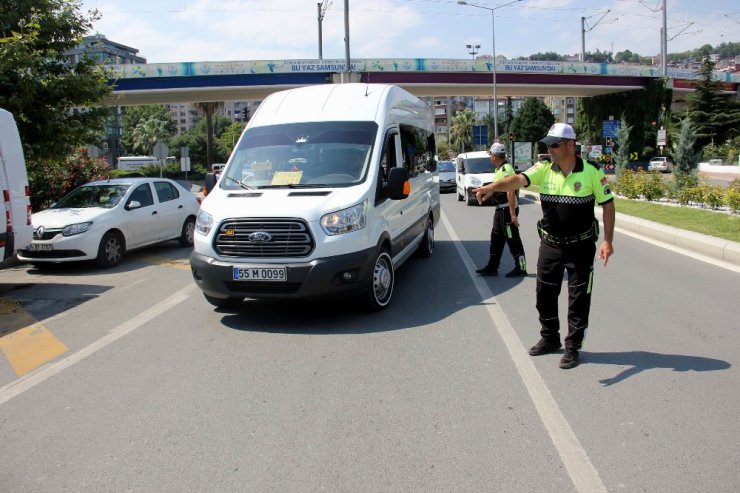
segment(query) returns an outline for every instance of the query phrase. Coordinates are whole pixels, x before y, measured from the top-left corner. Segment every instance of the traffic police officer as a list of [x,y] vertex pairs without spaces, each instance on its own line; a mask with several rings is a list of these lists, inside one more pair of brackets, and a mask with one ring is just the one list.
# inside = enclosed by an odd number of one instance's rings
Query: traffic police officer
[[601,205],[604,228],[604,238],[598,249],[598,256],[606,265],[613,252],[612,244],[615,216],[613,196],[603,171],[593,164],[576,157],[576,133],[570,125],[557,123],[550,128],[546,137],[540,140],[548,146],[551,162],[539,162],[521,174],[475,189],[479,204],[489,198],[494,192],[514,190],[534,184],[539,186],[543,218],[537,225],[541,240],[537,270],[537,309],[539,314],[541,340],[528,351],[534,356],[555,352],[562,346],[559,334],[558,301],[564,270],[568,272],[569,305],[568,312],[568,334],[565,338],[565,351],[560,363],[561,369],[573,368],[579,364],[579,353],[588,323],[590,309],[594,259],[598,234],[598,223],[594,215],[595,202]]
[[[492,201],[495,208],[492,227],[490,236],[489,257],[487,264],[481,269],[476,270],[476,273],[482,276],[498,276],[498,269],[505,244],[508,244],[516,265],[505,277],[519,277],[527,275],[525,254],[519,232],[518,210],[517,197],[513,191],[507,192],[493,192]],[[516,174],[514,169],[506,159],[506,147],[500,143],[494,143],[490,149],[490,159],[495,169],[493,182],[495,182]]]

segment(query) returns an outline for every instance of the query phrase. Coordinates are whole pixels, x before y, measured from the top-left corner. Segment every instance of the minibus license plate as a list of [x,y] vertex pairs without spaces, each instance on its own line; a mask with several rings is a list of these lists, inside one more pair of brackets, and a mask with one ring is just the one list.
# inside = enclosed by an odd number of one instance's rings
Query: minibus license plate
[[263,281],[286,282],[287,278],[286,267],[269,267],[257,266],[253,267],[245,266],[234,266],[232,269],[233,280],[238,281],[249,281],[256,280]]
[[52,251],[54,247],[50,244],[32,243],[28,246],[28,250],[33,252],[48,251]]

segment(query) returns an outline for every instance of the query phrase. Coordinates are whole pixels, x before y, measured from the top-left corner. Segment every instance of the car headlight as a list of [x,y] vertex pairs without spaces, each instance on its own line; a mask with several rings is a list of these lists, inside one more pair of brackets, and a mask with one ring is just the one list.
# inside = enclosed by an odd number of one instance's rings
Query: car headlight
[[94,222],[86,222],[82,223],[73,224],[66,226],[62,230],[62,235],[66,237],[67,236],[71,236],[83,233],[89,230],[92,226]]
[[320,224],[323,230],[329,235],[337,235],[362,229],[366,224],[366,201],[348,208],[324,215],[320,220]]
[[482,185],[482,181],[477,177],[475,176],[471,176],[473,177],[469,177],[469,182],[470,186],[475,187],[479,187]]
[[198,213],[195,227],[195,231],[199,233],[204,235],[208,235],[213,226],[213,216],[205,212],[201,209]]

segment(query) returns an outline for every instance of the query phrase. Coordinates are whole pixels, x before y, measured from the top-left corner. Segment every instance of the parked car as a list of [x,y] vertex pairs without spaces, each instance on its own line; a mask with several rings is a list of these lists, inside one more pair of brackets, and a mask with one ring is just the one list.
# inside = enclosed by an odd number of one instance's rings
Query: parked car
[[454,192],[456,187],[455,180],[455,166],[453,162],[449,161],[439,161],[437,164],[437,169],[439,173],[439,182],[440,192]]
[[41,267],[54,263],[94,259],[100,267],[113,267],[120,262],[126,251],[177,238],[182,246],[193,246],[195,221],[199,210],[199,204],[195,195],[172,180],[161,178],[121,178],[87,183],[75,189],[49,208],[32,215],[33,238],[30,244],[19,250],[17,259]]
[[671,172],[673,171],[674,164],[671,158],[663,156],[661,157],[653,157],[650,161],[648,165],[648,171],[652,171]]

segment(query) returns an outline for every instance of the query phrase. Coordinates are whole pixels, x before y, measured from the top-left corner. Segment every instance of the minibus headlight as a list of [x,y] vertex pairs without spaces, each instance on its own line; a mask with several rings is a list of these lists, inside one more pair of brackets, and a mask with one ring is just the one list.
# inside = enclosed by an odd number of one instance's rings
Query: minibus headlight
[[320,220],[320,224],[323,230],[329,235],[337,235],[359,230],[365,227],[366,223],[366,202],[362,202],[352,207],[324,215]]
[[213,226],[213,216],[205,212],[201,209],[198,214],[195,227],[196,232],[205,235],[209,233]]
[[72,236],[83,233],[89,230],[92,226],[94,222],[86,222],[82,223],[73,224],[66,226],[62,230],[62,235],[66,237],[68,236]]

